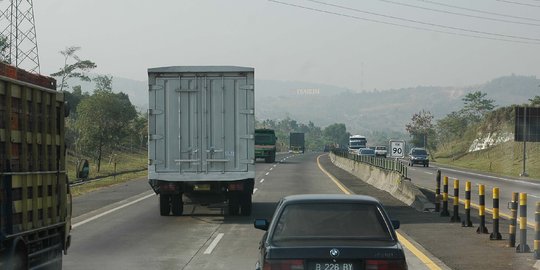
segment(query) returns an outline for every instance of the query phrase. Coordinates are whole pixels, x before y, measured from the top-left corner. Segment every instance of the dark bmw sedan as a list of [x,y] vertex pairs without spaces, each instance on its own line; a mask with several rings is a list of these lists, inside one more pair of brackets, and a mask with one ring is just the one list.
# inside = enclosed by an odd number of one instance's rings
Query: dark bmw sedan
[[390,220],[382,205],[373,197],[358,195],[309,194],[284,197],[278,204],[271,222],[264,219],[255,219],[254,226],[259,229],[267,231],[262,238],[260,245],[260,256],[256,264],[256,270],[359,270],[394,269],[398,270],[408,269],[403,249],[397,238],[394,228],[399,228],[399,222]]

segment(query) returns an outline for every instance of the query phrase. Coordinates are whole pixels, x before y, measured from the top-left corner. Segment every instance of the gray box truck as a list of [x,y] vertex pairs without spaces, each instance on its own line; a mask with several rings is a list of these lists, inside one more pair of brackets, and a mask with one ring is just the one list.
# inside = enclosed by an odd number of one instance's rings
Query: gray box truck
[[175,66],[148,69],[149,89],[149,110],[148,176],[150,185],[159,197],[160,215],[183,215],[184,196],[191,203],[203,205],[221,204],[226,203],[230,215],[250,215],[252,207],[252,196],[254,184],[255,170],[254,133],[255,128],[254,107],[254,69],[246,67],[224,66]]

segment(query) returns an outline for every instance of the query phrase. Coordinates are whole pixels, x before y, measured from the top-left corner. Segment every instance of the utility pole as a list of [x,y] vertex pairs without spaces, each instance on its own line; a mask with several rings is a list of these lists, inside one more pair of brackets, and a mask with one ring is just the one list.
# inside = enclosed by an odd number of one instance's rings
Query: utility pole
[[32,0],[0,0],[0,35],[6,38],[9,48],[6,57],[7,62],[17,67],[36,73],[40,72],[37,40]]
[[523,177],[527,177],[529,176],[526,171],[526,142],[528,137],[527,130],[527,120],[526,122],[527,116],[527,106],[524,106],[524,108],[523,113],[524,111],[523,118],[523,164],[522,173],[519,175]]

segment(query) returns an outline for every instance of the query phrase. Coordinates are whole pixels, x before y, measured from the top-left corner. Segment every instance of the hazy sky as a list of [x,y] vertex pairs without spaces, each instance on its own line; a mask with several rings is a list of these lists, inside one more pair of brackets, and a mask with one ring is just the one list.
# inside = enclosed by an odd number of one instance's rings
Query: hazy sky
[[[176,65],[233,65],[254,67],[258,79],[288,80],[323,83],[346,87],[356,90],[397,88],[421,85],[458,86],[481,83],[502,75],[516,74],[540,76],[540,2],[533,0],[514,0],[536,6],[518,5],[495,0],[430,0],[435,2],[528,18],[528,20],[485,14],[436,5],[422,0],[324,0],[325,2],[350,8],[434,24],[504,35],[525,37],[538,44],[523,44],[474,38],[405,28],[287,6],[265,0],[155,0],[151,1],[117,0],[49,0],[34,1],[34,8],[42,73],[47,74],[54,72],[64,63],[59,51],[68,46],[81,46],[80,57],[95,61],[99,67],[95,72],[144,81],[148,67]],[[470,35],[488,35],[425,25],[367,14],[304,0],[279,0],[284,2],[336,13],[399,24]],[[527,23],[536,25],[514,24],[460,16],[396,5],[396,2],[453,12]],[[490,36],[495,38],[516,39],[499,36]]]

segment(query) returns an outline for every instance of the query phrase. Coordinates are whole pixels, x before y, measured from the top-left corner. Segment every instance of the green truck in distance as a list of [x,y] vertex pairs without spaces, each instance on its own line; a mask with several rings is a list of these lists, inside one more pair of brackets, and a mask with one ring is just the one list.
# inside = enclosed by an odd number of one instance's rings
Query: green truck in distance
[[295,132],[291,132],[290,135],[290,145],[289,149],[294,153],[304,153],[305,151],[305,138],[304,133]]
[[264,158],[266,163],[271,163],[275,162],[276,152],[276,143],[277,139],[275,135],[275,131],[271,129],[255,129],[255,158]]

